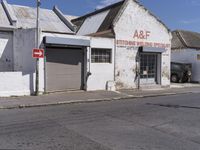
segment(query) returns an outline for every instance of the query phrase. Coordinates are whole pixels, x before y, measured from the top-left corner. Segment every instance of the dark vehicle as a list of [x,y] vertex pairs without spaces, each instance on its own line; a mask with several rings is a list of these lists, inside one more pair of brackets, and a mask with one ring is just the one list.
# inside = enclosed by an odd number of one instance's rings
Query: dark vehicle
[[189,82],[191,81],[192,71],[192,64],[179,63],[175,62],[171,62],[171,82],[177,83],[180,82]]

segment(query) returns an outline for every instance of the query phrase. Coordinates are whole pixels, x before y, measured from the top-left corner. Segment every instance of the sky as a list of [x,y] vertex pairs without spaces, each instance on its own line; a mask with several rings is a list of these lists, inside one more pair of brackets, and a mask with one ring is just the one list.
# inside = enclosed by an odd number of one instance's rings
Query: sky
[[[173,30],[177,29],[188,30],[198,32],[200,32],[200,0],[137,0],[152,13],[165,23],[168,27],[169,29]],[[120,0],[41,0],[41,7],[45,8],[52,9],[54,5],[57,5],[60,10],[65,14],[71,15],[80,16],[93,11],[97,9],[99,9],[108,5],[116,2]],[[23,5],[28,6],[35,7],[36,0],[6,0],[11,4]]]

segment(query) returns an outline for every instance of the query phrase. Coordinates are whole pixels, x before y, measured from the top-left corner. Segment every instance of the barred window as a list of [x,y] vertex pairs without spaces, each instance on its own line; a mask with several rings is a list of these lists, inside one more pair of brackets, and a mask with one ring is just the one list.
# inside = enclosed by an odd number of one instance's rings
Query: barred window
[[94,63],[111,63],[111,49],[105,49],[93,48],[91,51],[91,62]]

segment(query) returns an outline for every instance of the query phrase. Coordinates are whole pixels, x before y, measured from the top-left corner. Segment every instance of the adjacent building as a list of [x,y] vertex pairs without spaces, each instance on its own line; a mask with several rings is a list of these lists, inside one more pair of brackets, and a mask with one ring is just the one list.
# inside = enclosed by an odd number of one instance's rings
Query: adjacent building
[[[56,6],[53,10],[41,9],[40,26],[40,47],[45,50],[45,58],[39,60],[39,89],[40,93],[70,90],[104,90],[133,89],[139,86],[170,86],[170,70],[171,48],[171,34],[168,28],[156,17],[136,1],[132,0],[124,0],[117,3],[80,17],[76,17],[64,15]],[[0,80],[0,96],[23,95],[29,95],[34,93],[35,85],[35,70],[36,62],[32,55],[32,49],[36,47],[36,9],[23,6],[11,5],[3,0],[0,6]]]
[[177,30],[172,32],[173,37],[172,40],[172,54],[171,61],[174,62],[184,63],[188,63],[192,64],[192,81],[195,82],[200,82],[200,43],[200,33],[193,32],[189,31],[179,30]]

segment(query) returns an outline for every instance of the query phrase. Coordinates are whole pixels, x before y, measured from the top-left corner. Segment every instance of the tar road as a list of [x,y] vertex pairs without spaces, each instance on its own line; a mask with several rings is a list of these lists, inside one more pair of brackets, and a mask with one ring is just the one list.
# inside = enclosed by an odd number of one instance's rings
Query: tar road
[[0,110],[0,149],[3,150],[82,150],[200,150],[200,94],[196,93],[191,94],[185,94],[169,96],[142,98],[126,100],[112,101],[92,103],[78,104],[33,108],[4,110]]

